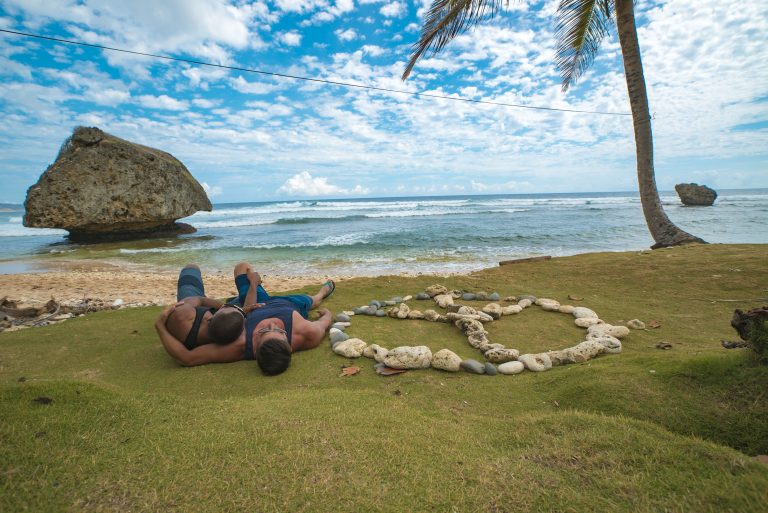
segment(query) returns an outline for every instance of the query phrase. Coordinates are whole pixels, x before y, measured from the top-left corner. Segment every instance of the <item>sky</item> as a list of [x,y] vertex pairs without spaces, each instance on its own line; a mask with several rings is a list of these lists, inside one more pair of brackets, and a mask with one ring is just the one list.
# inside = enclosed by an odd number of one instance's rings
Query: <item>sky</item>
[[[20,204],[76,126],[96,126],[115,136],[170,152],[186,166],[215,203],[317,198],[612,191],[636,191],[637,185],[631,116],[555,112],[480,104],[351,88],[169,61],[0,33],[0,202]],[[529,106],[624,113],[630,112],[616,32],[605,38],[592,68],[564,94],[554,62],[554,14],[559,1],[512,2],[496,17],[457,37],[442,53],[420,60],[407,82],[400,79],[430,0],[131,0],[0,0],[0,28],[224,65],[383,88]],[[656,177],[659,190],[671,190],[677,182],[695,182],[719,189],[768,187],[768,4],[763,0],[744,0],[736,5],[718,0],[638,0],[636,16],[653,124]]]

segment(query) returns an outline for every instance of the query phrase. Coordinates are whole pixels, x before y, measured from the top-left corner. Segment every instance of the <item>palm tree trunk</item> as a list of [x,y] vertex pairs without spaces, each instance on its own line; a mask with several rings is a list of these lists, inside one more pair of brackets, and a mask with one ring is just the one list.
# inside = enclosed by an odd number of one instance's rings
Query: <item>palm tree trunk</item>
[[706,242],[682,230],[670,221],[663,209],[656,185],[653,157],[653,143],[648,101],[636,28],[633,7],[633,0],[615,0],[617,23],[617,29],[621,47],[627,85],[633,120],[636,149],[637,170],[640,198],[647,225],[655,242],[653,249],[695,242],[704,243]]

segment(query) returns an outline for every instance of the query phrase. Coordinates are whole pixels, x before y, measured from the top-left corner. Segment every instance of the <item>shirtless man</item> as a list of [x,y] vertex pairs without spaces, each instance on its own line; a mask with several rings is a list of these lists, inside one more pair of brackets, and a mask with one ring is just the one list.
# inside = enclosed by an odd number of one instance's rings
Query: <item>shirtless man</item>
[[292,353],[317,347],[332,323],[332,313],[326,309],[319,309],[320,317],[315,321],[308,321],[308,312],[317,306],[335,290],[333,281],[326,282],[314,296],[302,294],[272,297],[262,288],[260,275],[252,270],[248,263],[240,263],[235,268],[234,272],[238,295],[231,304],[243,307],[246,314],[245,329],[235,342],[225,345],[208,344],[189,350],[178,341],[163,335],[164,320],[172,313],[176,306],[172,304],[161,313],[156,322],[156,327],[167,350],[181,365],[190,366],[212,363],[221,363],[255,359],[264,373],[268,375],[275,375],[284,372],[290,363]]
[[196,264],[189,264],[180,271],[177,287],[177,303],[164,315],[161,324],[160,316],[156,322],[156,328],[167,351],[178,360],[179,346],[190,352],[200,346],[212,344],[228,344],[234,341],[242,332],[244,320],[244,312],[235,305],[226,305],[220,301],[206,297],[200,269]]

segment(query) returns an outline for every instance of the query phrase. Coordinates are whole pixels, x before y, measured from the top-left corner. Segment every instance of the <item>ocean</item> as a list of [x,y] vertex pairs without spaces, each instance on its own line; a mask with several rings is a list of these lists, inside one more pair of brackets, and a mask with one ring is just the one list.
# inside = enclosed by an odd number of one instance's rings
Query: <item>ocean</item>
[[[625,192],[542,194],[347,199],[215,204],[213,212],[200,212],[181,220],[198,228],[196,233],[172,238],[149,239],[117,243],[81,244],[68,242],[64,230],[24,228],[22,224],[23,206],[0,204],[0,273],[23,272],[51,267],[64,260],[103,260],[141,268],[175,269],[192,261],[211,271],[228,271],[239,261],[251,261],[262,273],[282,275],[365,275],[467,272],[497,265],[499,261],[541,255],[562,256],[588,252],[642,250],[654,244],[646,227],[637,193]],[[684,207],[674,192],[661,193],[666,213],[678,226],[712,243],[768,243],[768,189],[721,191],[713,207]]]

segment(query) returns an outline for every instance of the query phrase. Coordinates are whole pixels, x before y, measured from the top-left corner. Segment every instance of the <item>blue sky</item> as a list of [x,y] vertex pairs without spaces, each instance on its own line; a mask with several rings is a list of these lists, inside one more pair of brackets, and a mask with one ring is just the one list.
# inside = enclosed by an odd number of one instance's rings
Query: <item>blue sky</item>
[[[303,198],[636,190],[634,144],[630,117],[548,112],[420,98],[276,78],[53,43],[0,33],[0,202],[22,203],[27,190],[54,159],[60,146],[76,125],[96,126],[119,137],[165,150],[180,159],[206,188],[213,202],[258,201]],[[408,82],[399,80],[429,1],[327,0],[228,1],[224,0],[0,0],[0,28],[242,67],[389,88],[536,106],[620,112],[630,111],[616,35],[606,39],[592,69],[565,94],[553,62],[555,1],[515,2],[497,18],[456,39],[442,54],[419,62]],[[636,9],[653,122],[658,187],[668,191],[678,182],[699,182],[718,188],[768,187],[768,49],[768,11],[764,0],[746,0],[737,4],[713,0],[638,1]]]

